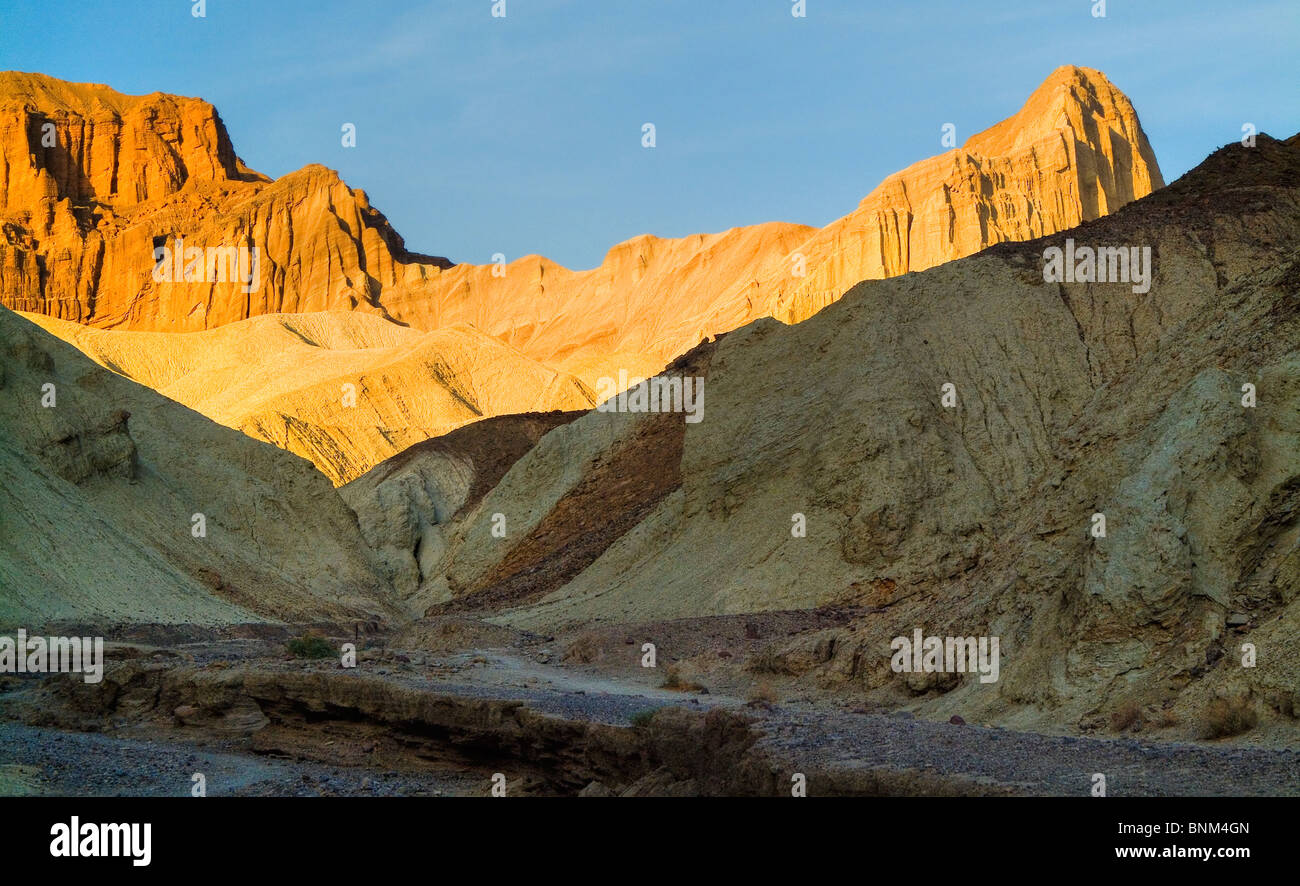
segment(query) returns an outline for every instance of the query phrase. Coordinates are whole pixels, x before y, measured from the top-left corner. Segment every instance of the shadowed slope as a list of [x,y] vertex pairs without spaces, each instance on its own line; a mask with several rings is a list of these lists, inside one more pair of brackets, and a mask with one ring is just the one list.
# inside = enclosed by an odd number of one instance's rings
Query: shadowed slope
[[126,622],[215,624],[263,620],[374,619],[397,612],[389,586],[363,542],[355,518],[328,483],[307,461],[217,424],[137,384],[98,367],[69,345],[0,307],[0,578],[0,623],[32,627],[56,621],[109,625]]

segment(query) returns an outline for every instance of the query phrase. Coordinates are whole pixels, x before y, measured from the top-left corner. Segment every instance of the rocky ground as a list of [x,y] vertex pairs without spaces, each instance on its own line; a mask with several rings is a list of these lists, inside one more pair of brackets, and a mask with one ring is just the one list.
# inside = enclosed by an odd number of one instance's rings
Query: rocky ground
[[207,796],[465,796],[483,788],[486,782],[467,773],[454,771],[418,775],[373,771],[358,767],[334,767],[305,761],[281,759],[184,741],[124,739],[111,734],[72,732],[0,722],[0,739],[4,761],[0,766],[0,793],[7,795],[94,796],[188,796],[192,792],[196,772],[204,775]]
[[[641,644],[623,633],[649,634],[651,626],[562,637],[510,634],[468,616],[426,621],[399,634],[364,639],[357,669],[342,669],[335,657],[309,661],[289,655],[280,639],[223,637],[162,647],[139,643],[113,646],[104,682],[92,688],[66,677],[8,678],[0,703],[0,793],[63,795],[185,795],[196,771],[205,774],[208,795],[373,796],[458,796],[490,794],[493,773],[502,772],[512,795],[786,793],[796,772],[806,775],[809,795],[1019,794],[1087,796],[1101,772],[1109,795],[1293,795],[1300,791],[1300,753],[1293,748],[1253,746],[1242,740],[1192,743],[1126,735],[1044,735],[962,722],[936,721],[779,684],[750,687],[733,671],[667,653],[654,669],[640,667]],[[836,613],[782,613],[727,621],[697,620],[657,628],[669,647],[685,653],[730,644],[733,657],[768,636],[813,629]]]

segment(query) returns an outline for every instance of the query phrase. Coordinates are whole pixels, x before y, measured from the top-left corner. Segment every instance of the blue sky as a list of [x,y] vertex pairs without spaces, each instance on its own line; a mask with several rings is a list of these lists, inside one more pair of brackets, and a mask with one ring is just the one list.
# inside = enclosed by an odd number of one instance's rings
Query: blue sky
[[[1099,68],[1133,100],[1167,180],[1172,181],[1220,145],[1238,139],[1244,121],[1279,137],[1300,130],[1300,1],[1107,0],[1105,18],[1092,17],[1093,0],[1035,0],[1031,2],[806,0],[807,18],[791,17],[792,0],[506,0],[506,19],[491,17],[492,0],[438,0],[434,2],[206,0],[206,19],[191,16],[191,0],[130,0],[101,4],[55,0],[0,0],[0,67],[106,84],[129,94],[162,91],[203,97],[217,105],[240,155],[252,167],[275,177],[315,161],[336,169],[388,216],[411,249],[474,262],[539,252],[575,269],[598,265],[610,245],[641,233],[675,236],[773,220],[822,225],[849,212],[887,174],[940,151],[941,125],[955,123],[959,140],[1011,114],[1055,67],[1069,63]],[[339,144],[344,122],[357,125],[357,147]],[[641,147],[641,126],[656,124],[657,147]]]

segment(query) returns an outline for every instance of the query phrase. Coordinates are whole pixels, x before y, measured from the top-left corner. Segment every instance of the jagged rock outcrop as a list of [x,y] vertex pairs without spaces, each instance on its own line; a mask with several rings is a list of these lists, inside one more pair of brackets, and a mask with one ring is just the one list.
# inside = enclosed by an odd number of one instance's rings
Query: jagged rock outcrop
[[977,252],[997,242],[1030,240],[1101,217],[1163,186],[1163,178],[1131,102],[1098,70],[1065,65],[1054,72],[1012,117],[970,137],[961,147],[915,164],[887,178],[863,200],[856,211],[819,231],[796,250],[807,258],[807,277],[768,282],[778,293],[769,313],[786,322],[798,322],[840,297],[855,281],[886,278],[924,269]]
[[94,624],[101,631],[120,623],[222,624],[268,620],[302,622],[344,619],[372,620],[401,614],[383,572],[364,543],[354,515],[309,462],[217,424],[144,387],[97,366],[77,350],[6,309],[0,307],[0,625],[33,629],[49,623]]
[[64,201],[63,209],[110,201],[123,208],[172,196],[189,182],[236,181],[255,176],[243,167],[213,106],[200,100],[157,93],[147,96],[126,96],[103,85],[70,83],[42,75],[0,72],[0,151],[4,172],[0,189],[0,209],[8,213],[31,213],[32,232],[43,238],[54,230],[54,211]]
[[1043,236],[1101,216],[1164,185],[1157,162],[1130,102],[1100,71],[1067,65],[1052,73],[1013,117],[969,138],[962,147],[923,161],[887,178],[849,215],[822,229],[775,223],[673,240],[642,236],[613,247],[600,267],[575,273],[537,256],[521,257],[495,278],[490,266],[458,265],[403,288],[383,301],[393,315],[422,328],[469,321],[545,362],[565,367],[594,386],[594,377],[624,367],[633,375],[650,375],[708,335],[729,331],[764,315],[795,323],[828,305],[859,281],[895,276],[965,256],[1000,242]]
[[[1201,705],[1226,696],[1285,720],[1300,710],[1298,662],[1288,651],[1300,636],[1300,137],[1225,147],[1175,184],[1111,215],[1045,239],[1009,244],[917,274],[861,284],[828,308],[794,327],[762,319],[724,337],[693,372],[706,376],[704,419],[592,412],[541,439],[461,521],[448,540],[447,591],[513,607],[495,620],[539,631],[592,621],[621,623],[821,605],[870,607],[861,619],[772,650],[765,666],[826,685],[855,686],[891,703],[922,701],[932,712],[1091,724],[1123,705]],[[677,420],[681,435],[676,489],[641,491],[649,510],[611,541],[600,533],[629,509],[583,493],[584,510],[565,507],[653,421]],[[892,672],[890,639],[920,629],[927,635],[1001,637],[1001,679],[990,684]],[[1050,247],[1080,245],[1151,249],[1149,289],[1137,280],[1054,283],[1044,273]],[[600,536],[599,556],[536,597],[493,595],[519,573],[540,580],[577,545]],[[1241,667],[1247,641],[1260,652],[1256,667]],[[510,527],[505,539],[490,535],[495,513]],[[612,500],[624,472],[602,480]]]
[[[204,101],[161,94],[128,97],[101,85],[69,83],[41,75],[4,72],[0,82],[0,304],[99,327],[185,331],[202,330],[265,313],[352,309],[384,313],[377,300],[383,288],[449,262],[406,252],[400,238],[362,192],[349,189],[333,171],[313,165],[273,181],[246,168],[237,157],[216,110]],[[205,250],[199,280],[155,281],[155,247],[175,248],[178,237],[187,248]],[[206,249],[250,249],[247,267],[232,269],[224,255],[209,268]],[[256,246],[259,270],[253,283],[251,252]]]

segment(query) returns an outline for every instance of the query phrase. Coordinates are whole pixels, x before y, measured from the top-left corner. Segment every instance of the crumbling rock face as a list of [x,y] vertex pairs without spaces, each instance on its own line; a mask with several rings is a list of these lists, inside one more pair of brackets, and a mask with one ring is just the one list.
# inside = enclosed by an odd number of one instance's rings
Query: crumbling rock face
[[[157,93],[147,96],[127,96],[101,85],[67,83],[41,74],[3,73],[3,117],[0,123],[0,156],[5,172],[0,197],[0,211],[20,212],[68,201],[69,207],[112,201],[125,207],[170,196],[184,187],[188,180],[238,180],[251,174],[240,165],[229,138],[214,108],[204,101]],[[50,217],[32,213],[38,235],[48,236]]]
[[1164,186],[1156,160],[1130,101],[1098,70],[1065,65],[1054,72],[1012,117],[970,137],[961,147],[920,162],[887,178],[861,202],[857,210],[813,235],[798,251],[808,258],[808,277],[785,282],[770,313],[786,322],[798,322],[841,296],[853,283],[917,271],[972,254],[995,243],[1033,239],[1101,217]]

